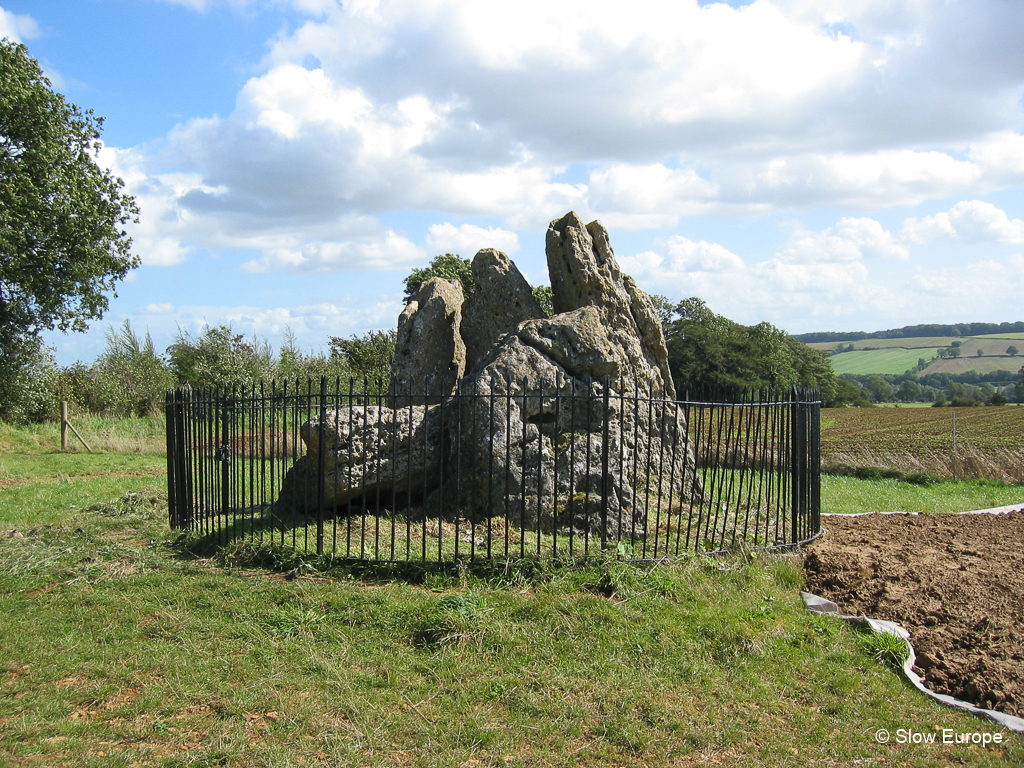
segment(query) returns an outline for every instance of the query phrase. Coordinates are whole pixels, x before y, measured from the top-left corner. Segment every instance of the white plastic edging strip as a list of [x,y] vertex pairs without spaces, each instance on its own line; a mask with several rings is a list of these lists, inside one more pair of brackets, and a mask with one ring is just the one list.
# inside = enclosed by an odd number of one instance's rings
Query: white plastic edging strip
[[969,703],[944,694],[937,693],[926,687],[912,668],[916,661],[916,654],[909,640],[910,634],[906,629],[897,623],[885,620],[872,619],[866,616],[852,616],[839,613],[838,605],[834,602],[807,592],[800,593],[807,610],[814,613],[833,616],[855,625],[866,627],[876,633],[887,632],[899,636],[906,642],[909,652],[902,666],[902,674],[916,689],[942,704],[982,717],[990,719],[1010,730],[1024,733],[1024,719],[992,710],[977,707]]
[[930,515],[934,514],[939,515],[947,514],[966,515],[989,514],[1000,515],[1014,513],[1024,513],[1024,505],[1019,504],[1011,505],[992,508],[954,513],[933,512],[929,513],[898,511],[850,513],[820,513],[821,517],[851,518],[872,515],[910,515],[914,516],[923,515]]

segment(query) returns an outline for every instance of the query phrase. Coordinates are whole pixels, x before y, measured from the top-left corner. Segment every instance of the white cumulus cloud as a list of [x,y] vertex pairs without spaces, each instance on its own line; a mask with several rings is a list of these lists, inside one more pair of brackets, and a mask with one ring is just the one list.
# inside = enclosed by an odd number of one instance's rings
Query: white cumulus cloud
[[875,219],[846,217],[833,226],[817,232],[811,231],[801,227],[792,234],[786,246],[777,256],[780,263],[850,262],[872,257],[903,260],[909,258],[909,249]]
[[517,233],[496,227],[485,228],[470,224],[463,224],[457,227],[449,222],[429,226],[426,244],[431,251],[456,253],[466,258],[470,258],[478,251],[484,248],[494,248],[507,254],[515,254],[520,248]]
[[0,38],[7,38],[15,42],[22,42],[27,39],[31,39],[38,36],[39,30],[38,24],[30,15],[19,15],[0,7]]
[[906,240],[916,243],[925,243],[943,238],[975,243],[1024,244],[1024,220],[1010,218],[1005,211],[990,203],[979,200],[957,202],[950,210],[931,216],[907,219],[901,234]]

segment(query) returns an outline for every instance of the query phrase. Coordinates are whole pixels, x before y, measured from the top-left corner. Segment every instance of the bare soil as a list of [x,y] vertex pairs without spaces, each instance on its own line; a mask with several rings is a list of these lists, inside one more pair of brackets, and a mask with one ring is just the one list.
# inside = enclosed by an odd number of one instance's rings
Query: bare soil
[[1006,514],[967,514],[828,516],[822,522],[828,533],[806,548],[804,564],[808,591],[836,602],[843,613],[896,621],[908,630],[918,658],[916,669],[930,689],[980,706],[1024,717],[1024,507]]

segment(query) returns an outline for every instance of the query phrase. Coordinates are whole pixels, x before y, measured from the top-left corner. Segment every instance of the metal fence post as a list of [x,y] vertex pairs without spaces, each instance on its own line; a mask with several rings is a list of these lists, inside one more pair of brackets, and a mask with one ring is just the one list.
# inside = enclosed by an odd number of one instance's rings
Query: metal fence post
[[800,522],[806,518],[807,512],[807,441],[807,415],[800,389],[794,388],[791,392],[791,448],[792,452],[791,471],[791,520],[790,543],[795,543],[801,540],[800,531]]
[[324,518],[325,496],[325,436],[327,412],[327,376],[321,376],[319,412],[317,486],[317,534],[316,541],[317,555],[321,557],[324,553]]
[[609,432],[610,410],[610,378],[606,376],[604,380],[602,430],[602,451],[601,455],[602,471],[601,496],[601,551],[608,550],[608,498],[611,485],[609,475]]

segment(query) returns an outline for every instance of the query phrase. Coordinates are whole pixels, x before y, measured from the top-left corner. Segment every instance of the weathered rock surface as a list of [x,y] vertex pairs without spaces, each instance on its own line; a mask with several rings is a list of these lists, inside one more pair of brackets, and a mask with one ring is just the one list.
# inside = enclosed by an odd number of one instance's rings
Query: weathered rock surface
[[[506,509],[521,525],[564,528],[613,540],[623,535],[643,536],[647,525],[634,498],[651,490],[651,477],[661,497],[679,496],[695,482],[692,457],[685,448],[686,423],[680,408],[660,402],[675,399],[663,333],[649,297],[619,270],[603,227],[597,221],[586,227],[573,212],[550,225],[547,238],[547,254],[556,311],[554,317],[522,321],[463,382],[463,391],[484,396],[460,399],[460,423],[475,425],[471,433],[462,432],[459,467],[467,490],[461,503],[478,508]],[[523,391],[524,380],[529,390],[546,389],[553,397],[528,397]],[[553,396],[557,390],[565,399],[556,408]],[[485,456],[487,471],[479,463]]]
[[597,310],[596,321],[603,326],[614,351],[617,374],[657,396],[675,397],[663,331],[649,296],[638,288],[632,278],[622,273],[613,254],[606,229],[597,221],[585,225],[573,211],[552,223],[547,231],[546,250],[556,316],[591,306]]
[[302,428],[309,455],[293,469],[290,488],[308,509],[321,455],[326,469],[325,486],[333,488],[326,506],[340,506],[350,499],[384,493],[404,493],[420,497],[430,515],[503,516],[520,526],[573,533],[593,539],[644,538],[653,524],[651,498],[666,509],[700,491],[682,411],[676,404],[662,329],[650,298],[619,270],[605,230],[597,221],[586,225],[572,212],[549,226],[546,249],[556,315],[546,319],[525,279],[507,256],[490,248],[479,252],[473,262],[475,291],[464,300],[459,285],[436,278],[427,282],[401,316],[393,373],[404,382],[445,379],[458,385],[430,390],[431,401],[445,404],[426,410],[421,397],[412,408],[349,408],[327,417],[325,446],[318,445],[319,423],[314,420]]
[[466,366],[466,347],[460,332],[464,297],[460,283],[439,278],[432,278],[424,282],[414,298],[401,313],[398,323],[396,353],[392,363],[392,378],[404,382],[412,382],[416,393],[428,393],[433,404],[454,392],[457,381],[464,375]]
[[286,476],[279,501],[287,509],[313,513],[318,507],[318,476],[322,462],[324,474],[323,501],[325,510],[341,509],[351,503],[369,503],[380,497],[384,506],[391,506],[391,494],[422,496],[425,490],[436,486],[441,473],[441,425],[439,407],[418,406],[391,408],[384,406],[356,405],[328,412],[322,426],[318,416],[301,425],[300,435],[307,448],[307,454],[298,459]]
[[477,253],[472,262],[475,289],[465,301],[461,329],[461,334],[465,344],[467,373],[471,373],[483,358],[509,333],[514,331],[525,320],[545,318],[545,314],[533,295],[531,287],[511,260],[503,253],[493,249],[483,249]]

